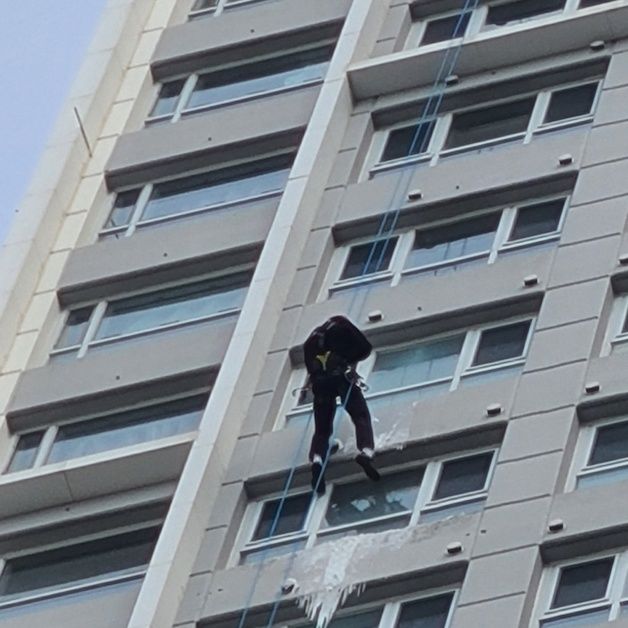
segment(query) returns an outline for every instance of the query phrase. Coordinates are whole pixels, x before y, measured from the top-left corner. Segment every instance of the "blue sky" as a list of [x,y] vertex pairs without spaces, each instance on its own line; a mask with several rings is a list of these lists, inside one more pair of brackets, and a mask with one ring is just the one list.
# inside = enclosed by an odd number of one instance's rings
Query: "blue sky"
[[2,87],[0,102],[0,165],[0,243],[6,235],[14,210],[18,207],[30,180],[39,157],[89,44],[106,0],[21,0],[6,4],[0,22],[0,83]]

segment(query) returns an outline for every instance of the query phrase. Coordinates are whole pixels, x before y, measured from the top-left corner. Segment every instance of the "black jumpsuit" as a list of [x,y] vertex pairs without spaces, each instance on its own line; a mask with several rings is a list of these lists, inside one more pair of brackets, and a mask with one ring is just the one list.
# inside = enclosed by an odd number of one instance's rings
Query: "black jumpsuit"
[[369,356],[372,347],[360,330],[344,317],[335,316],[312,332],[304,344],[304,358],[312,386],[315,428],[309,455],[311,461],[316,454],[323,460],[326,458],[333,427],[337,396],[350,415],[355,428],[357,446],[360,451],[366,448],[374,450],[374,440],[370,414],[355,373],[355,364]]

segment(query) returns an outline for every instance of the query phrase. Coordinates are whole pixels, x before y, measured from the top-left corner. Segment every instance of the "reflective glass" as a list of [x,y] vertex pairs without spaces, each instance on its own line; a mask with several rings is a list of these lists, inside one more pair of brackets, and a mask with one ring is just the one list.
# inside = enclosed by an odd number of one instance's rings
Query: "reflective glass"
[[609,612],[609,608],[598,610],[581,611],[573,615],[560,617],[553,619],[542,620],[540,624],[542,628],[573,628],[577,626],[595,626],[608,620]]
[[6,472],[10,473],[32,468],[36,458],[44,433],[43,429],[42,431],[34,432],[27,434],[20,435],[14,452]]
[[162,84],[156,101],[149,115],[150,118],[174,114],[180,94],[185,83],[185,79],[181,79]]
[[466,220],[435,228],[416,231],[413,247],[409,254],[405,264],[405,268],[416,268],[485,252],[488,254],[492,245],[500,218],[499,212],[476,218]]
[[530,325],[530,321],[528,320],[482,331],[479,344],[473,364],[475,366],[489,364],[519,357],[523,355]]
[[544,14],[562,10],[565,4],[565,0],[515,0],[517,1],[504,4],[499,4],[489,7],[486,22],[487,25],[500,26],[519,21],[530,19]]
[[465,12],[467,13],[431,20],[427,23],[420,45],[426,45],[449,40],[453,38],[464,36],[472,12]]
[[216,7],[218,3],[218,0],[195,0],[195,1],[192,7],[192,11],[197,11],[211,9]]
[[141,220],[149,220],[235,202],[268,193],[282,190],[287,180],[294,155],[289,154],[210,172],[156,184],[142,213]]
[[464,333],[438,340],[430,341],[399,349],[378,353],[373,370],[368,381],[371,393],[397,388],[453,376],[464,338]]
[[8,596],[82,582],[113,575],[134,568],[141,568],[149,562],[159,531],[158,527],[137,531],[72,545],[8,560],[0,578],[0,596]]
[[449,593],[444,595],[419,600],[402,604],[400,615],[395,628],[445,628],[453,598],[453,594]]
[[589,465],[594,465],[622,459],[628,458],[628,422],[620,423],[599,427],[596,432],[595,439],[589,460]]
[[[305,523],[312,499],[311,494],[307,493],[288,497],[281,504],[281,499],[264,502],[261,515],[254,533],[252,540],[258,540],[295,532],[302,530]],[[280,514],[278,520],[276,521],[277,514],[279,506],[281,506]]]
[[389,132],[383,152],[380,161],[384,162],[420,154],[427,152],[434,128],[435,122],[430,121],[417,125],[413,125],[396,129]]
[[296,85],[323,78],[330,58],[333,52],[334,45],[329,45],[318,48],[286,55],[275,59],[259,61],[209,73],[199,76],[185,110],[219,103]]
[[53,463],[132,445],[192,431],[197,428],[207,400],[207,396],[197,396],[191,398],[125,412],[100,418],[60,426],[46,462]]
[[235,274],[155,292],[110,303],[96,335],[97,339],[109,338],[209,316],[241,307],[250,281],[251,272],[243,272]]
[[556,232],[558,229],[566,199],[562,198],[533,205],[525,206],[518,209],[514,225],[511,233],[509,237],[509,241],[514,241]]
[[423,474],[423,468],[388,476],[380,484],[367,481],[335,486],[332,493],[324,520],[324,526],[330,527],[362,521],[394,514],[398,514],[411,511],[414,506]]
[[605,596],[611,572],[614,562],[614,557],[606,558],[566,567],[561,569],[558,584],[554,596],[551,608],[558,608],[602,598]]
[[610,2],[615,0],[581,0],[579,6],[579,8],[586,8],[596,6]]
[[524,133],[527,129],[536,98],[529,97],[522,99],[475,110],[454,114],[445,145],[445,149],[450,149],[497,139],[515,134]]
[[128,225],[140,193],[139,189],[123,192],[119,192],[116,196],[112,210],[106,223],[104,228],[111,228],[122,227]]
[[388,269],[398,240],[396,237],[375,241],[351,247],[348,258],[340,279],[346,279],[364,276]]
[[482,490],[485,486],[493,457],[493,453],[489,452],[447,461],[443,463],[439,480],[434,493],[433,499],[438,500]]
[[[379,609],[362,612],[353,612],[349,615],[331,620],[327,625],[327,628],[378,628],[382,614],[382,610],[380,607]],[[315,624],[308,624],[298,627],[301,628],[315,628]]]
[[598,82],[553,91],[550,97],[550,102],[545,116],[544,123],[550,123],[588,115],[592,111],[593,104],[598,87]]
[[61,349],[70,347],[80,345],[83,339],[88,326],[93,309],[94,307],[91,306],[70,311],[66,320],[65,325],[57,342],[54,349]]

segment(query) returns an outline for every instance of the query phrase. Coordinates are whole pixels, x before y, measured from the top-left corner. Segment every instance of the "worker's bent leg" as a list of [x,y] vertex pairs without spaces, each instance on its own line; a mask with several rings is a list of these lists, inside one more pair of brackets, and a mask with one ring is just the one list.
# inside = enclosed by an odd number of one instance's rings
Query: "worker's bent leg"
[[[374,451],[374,438],[371,418],[370,413],[362,392],[358,385],[347,385],[346,389],[342,394],[342,399],[353,423],[355,428],[357,448],[361,451],[367,449]],[[344,401],[346,396],[346,402]]]

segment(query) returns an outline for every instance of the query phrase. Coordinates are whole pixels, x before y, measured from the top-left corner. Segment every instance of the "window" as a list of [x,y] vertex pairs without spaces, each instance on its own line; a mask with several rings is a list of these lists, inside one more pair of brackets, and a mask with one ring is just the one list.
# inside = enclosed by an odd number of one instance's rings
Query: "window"
[[295,153],[290,152],[251,161],[177,179],[149,184],[140,189],[120,192],[116,196],[112,210],[101,235],[119,234],[132,235],[136,229],[173,219],[195,215],[199,213],[238,206],[280,194],[286,184]]
[[[451,617],[457,595],[456,591],[449,590],[436,593],[427,593],[418,599],[406,598],[382,604],[368,610],[355,609],[347,610],[339,609],[337,616],[328,624],[328,628],[446,628]],[[315,628],[311,623],[298,628]]]
[[231,8],[242,7],[266,1],[267,0],[196,0],[192,7],[188,17],[191,20],[203,17],[209,15],[218,15],[224,11]]
[[[462,386],[472,385],[497,377],[511,376],[521,370],[527,353],[533,330],[533,319],[525,318],[498,325],[494,323],[460,332],[447,334],[394,347],[376,349],[370,357],[361,364],[359,370],[368,383],[368,390],[365,395],[372,414],[378,418],[380,430],[385,431],[394,427],[390,422],[394,417],[391,407],[446,393]],[[311,399],[299,396],[296,400],[291,396],[287,396],[284,413],[280,413],[279,429],[285,427],[301,429],[312,413]],[[293,373],[293,384],[305,380],[305,369]]]
[[362,241],[339,249],[330,268],[332,286],[324,295],[333,297],[349,289],[355,289],[362,285],[376,282],[394,285],[419,277],[449,273],[479,263],[493,264],[502,256],[529,247],[557,241],[566,211],[567,197],[563,196],[537,200],[505,208],[486,211],[422,227],[418,229],[408,229],[386,238]]
[[600,5],[603,4],[614,1],[615,0],[580,0],[580,3],[579,8],[587,8]]
[[282,509],[277,513],[280,497],[251,504],[241,534],[239,561],[245,564],[254,563],[299,549],[346,538],[346,536],[402,528],[426,521],[438,520],[451,515],[469,514],[481,509],[485,500],[496,457],[495,449],[433,460],[421,466],[390,472],[382,482],[374,483],[363,478],[336,483],[321,498],[313,499],[310,492],[293,494],[286,499]]
[[74,353],[81,358],[89,348],[102,345],[120,339],[177,328],[186,324],[224,318],[238,313],[244,301],[252,273],[249,269],[238,272],[144,293],[140,295],[111,300],[92,307],[89,323],[84,322],[87,308],[80,308],[80,316],[74,317],[75,310],[70,311],[67,326],[62,331],[51,356]]
[[265,94],[275,93],[319,82],[324,78],[330,60],[336,43],[325,40],[299,49],[285,51],[243,62],[238,65],[215,69],[209,72],[193,74],[185,78],[181,78],[163,83],[147,120],[149,124],[166,120],[177,121],[181,116],[191,112],[202,111],[217,106],[258,97]]
[[614,301],[610,317],[606,336],[601,355],[603,356],[617,352],[625,352],[628,348],[628,294],[621,294],[616,297]]
[[547,567],[543,575],[536,613],[538,624],[541,628],[552,628],[602,624],[616,619],[628,617],[627,579],[628,567],[628,553],[623,551],[619,553],[608,553],[569,561]]
[[6,557],[0,577],[0,608],[22,602],[55,595],[83,590],[95,586],[141,576],[150,560],[159,532],[158,527],[150,527],[112,535],[93,540],[81,541],[55,548],[30,553],[22,552],[18,555]]
[[420,43],[421,46],[450,40],[459,37],[463,37],[468,26],[471,15],[471,11],[464,13],[460,13],[445,17],[437,18],[427,21],[425,27]]
[[123,448],[138,444],[162,439],[196,430],[207,401],[207,394],[169,401],[137,409],[132,409],[97,417],[51,426],[45,429],[19,435],[13,455],[5,472],[9,473]]
[[565,4],[565,0],[515,0],[517,1],[495,4],[489,7],[485,23],[487,27],[503,26],[535,18],[549,13],[560,12],[564,9]]
[[581,428],[577,447],[574,457],[574,463],[575,471],[573,488],[583,488],[620,481],[628,479],[628,419],[624,416],[601,421],[590,425],[585,425]]
[[585,83],[559,86],[533,94],[525,95],[500,102],[488,103],[451,112],[442,112],[426,121],[420,117],[420,124],[405,122],[376,131],[367,164],[369,177],[407,163],[424,162],[434,165],[439,159],[462,152],[514,141],[530,142],[535,135],[591,121],[599,89],[600,80],[592,80]]

